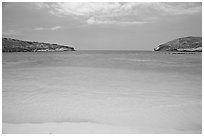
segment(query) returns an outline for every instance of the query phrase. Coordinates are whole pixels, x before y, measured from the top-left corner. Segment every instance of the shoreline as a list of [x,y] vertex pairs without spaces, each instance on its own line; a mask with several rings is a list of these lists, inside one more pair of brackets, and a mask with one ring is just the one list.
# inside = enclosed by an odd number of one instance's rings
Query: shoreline
[[2,134],[154,134],[152,133],[159,134],[163,134],[167,133],[172,134],[201,134],[203,130],[179,130],[168,128],[159,128],[135,126],[128,127],[126,126],[117,126],[105,124],[92,123],[88,122],[76,123],[71,123],[67,122],[61,123],[53,123],[55,122],[47,123],[30,123],[20,124],[4,123],[3,121],[2,125],[3,131],[2,129]]

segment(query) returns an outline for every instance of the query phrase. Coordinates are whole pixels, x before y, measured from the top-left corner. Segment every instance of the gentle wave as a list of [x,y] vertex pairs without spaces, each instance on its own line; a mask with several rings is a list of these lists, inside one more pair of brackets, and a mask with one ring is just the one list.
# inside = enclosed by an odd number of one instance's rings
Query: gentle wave
[[201,130],[202,122],[202,68],[202,56],[190,55],[180,56],[177,58],[174,56],[169,56],[162,54],[156,55],[152,53],[110,53],[106,52],[105,54],[99,54],[95,53],[86,55],[68,54],[64,53],[28,54],[21,56],[23,54],[4,54],[2,81],[3,79],[2,106],[2,118],[3,122],[16,123],[30,123],[65,122],[80,124],[86,123],[105,124],[110,124],[114,126],[124,126],[128,128],[135,128],[135,126],[141,126],[150,128],[154,127],[161,131],[164,128],[178,130]]

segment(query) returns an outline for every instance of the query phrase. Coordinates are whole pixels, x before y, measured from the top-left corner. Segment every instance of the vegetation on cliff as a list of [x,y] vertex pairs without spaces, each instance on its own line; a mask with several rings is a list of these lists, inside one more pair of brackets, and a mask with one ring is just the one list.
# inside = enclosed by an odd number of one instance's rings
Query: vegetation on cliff
[[171,51],[188,52],[202,52],[202,37],[195,37],[189,36],[191,37],[185,37],[176,39],[160,45],[156,48],[153,50],[158,51]]
[[65,45],[53,44],[41,42],[35,42],[19,40],[10,38],[2,38],[2,52],[32,52],[49,51],[74,51],[76,50],[72,47],[66,46]]

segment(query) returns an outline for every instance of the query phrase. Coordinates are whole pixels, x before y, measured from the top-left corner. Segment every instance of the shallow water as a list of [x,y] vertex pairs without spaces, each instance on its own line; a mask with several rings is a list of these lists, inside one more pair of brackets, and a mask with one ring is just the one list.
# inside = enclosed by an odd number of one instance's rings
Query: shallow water
[[[118,127],[114,133],[120,133],[121,127],[128,129],[128,133],[136,133],[135,130],[139,133],[201,133],[202,127],[202,53],[190,54],[166,54],[161,52],[135,51],[78,51],[76,52],[55,52],[33,53],[3,53],[2,60],[3,102],[3,122],[12,124],[37,123],[60,123],[64,122],[75,123],[89,123],[99,125],[106,125]],[[12,132],[4,124],[2,129],[7,133]]]

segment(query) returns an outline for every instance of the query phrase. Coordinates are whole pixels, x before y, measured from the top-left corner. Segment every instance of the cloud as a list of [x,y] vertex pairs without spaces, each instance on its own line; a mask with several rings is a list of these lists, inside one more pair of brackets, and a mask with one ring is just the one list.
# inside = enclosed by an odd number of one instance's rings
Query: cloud
[[55,26],[53,27],[52,27],[49,29],[54,31],[55,30],[61,29],[61,26]]
[[202,9],[202,4],[197,2],[197,3],[190,2],[170,3],[159,3],[153,2],[151,3],[147,2],[141,3],[143,2],[137,2],[133,3],[133,2],[125,3],[119,2],[95,3],[91,3],[83,2],[85,3],[80,3],[76,2],[78,3],[39,3],[36,5],[40,8],[46,8],[48,9],[50,14],[57,16],[63,17],[70,16],[79,21],[88,23],[89,24],[143,24],[149,22],[153,22],[155,18],[160,18],[165,16],[192,15],[197,13],[201,13]]
[[3,35],[8,36],[13,36],[22,35],[19,31],[13,30],[9,30],[2,32]]
[[185,2],[187,3],[156,3],[152,6],[156,6],[154,7],[157,8],[166,15],[190,15],[201,12],[202,11],[202,7],[201,3]]
[[45,30],[45,28],[41,27],[37,27],[35,28],[34,29],[34,30],[39,31]]
[[90,17],[86,22],[89,24],[116,24],[125,25],[129,25],[133,24],[131,25],[138,24],[143,24],[147,22],[141,21],[142,22],[138,21],[123,21],[109,20],[97,20],[96,18],[92,17]]
[[46,30],[50,30],[54,31],[62,28],[61,26],[54,26],[49,28],[43,27],[37,27],[33,29],[36,31],[41,31]]

